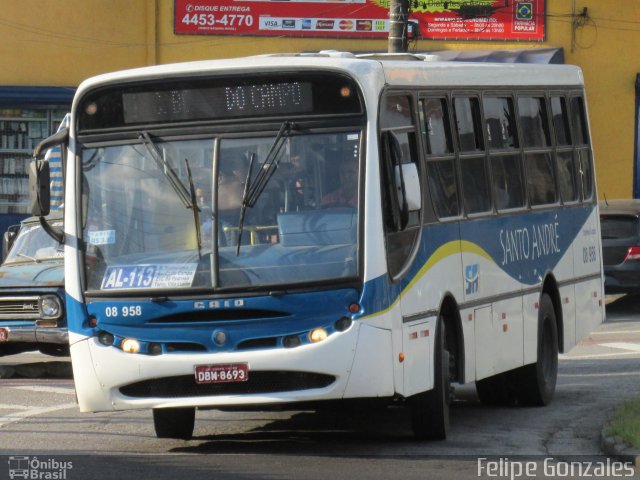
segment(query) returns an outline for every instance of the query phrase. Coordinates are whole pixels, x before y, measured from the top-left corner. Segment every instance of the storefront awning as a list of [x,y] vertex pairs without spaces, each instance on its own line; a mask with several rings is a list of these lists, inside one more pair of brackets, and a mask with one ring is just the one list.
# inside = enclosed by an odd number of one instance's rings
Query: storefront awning
[[52,87],[30,86],[0,86],[0,106],[19,106],[23,107],[36,106],[71,106],[76,87]]

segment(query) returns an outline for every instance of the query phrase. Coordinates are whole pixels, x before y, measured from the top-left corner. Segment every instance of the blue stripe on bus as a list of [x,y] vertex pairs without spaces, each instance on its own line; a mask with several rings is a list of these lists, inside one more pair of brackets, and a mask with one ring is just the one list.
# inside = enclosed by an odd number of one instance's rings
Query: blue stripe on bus
[[[272,337],[299,332],[333,322],[346,315],[354,319],[378,314],[390,308],[411,285],[427,272],[430,267],[448,255],[466,251],[481,254],[492,261],[519,284],[538,285],[544,272],[553,270],[582,230],[594,207],[587,205],[558,210],[549,210],[518,215],[509,215],[431,225],[424,228],[416,258],[406,275],[398,283],[392,283],[387,273],[366,282],[360,295],[353,289],[330,290],[274,296],[244,297],[240,294],[235,297],[244,301],[243,309],[285,311],[288,316],[253,320],[204,322],[163,324],[147,324],[154,319],[180,313],[187,315],[196,311],[194,300],[164,302],[160,304],[144,300],[126,301],[106,299],[94,302],[86,307],[67,296],[69,312],[69,329],[74,332],[92,336],[96,332],[83,326],[88,313],[97,316],[100,326],[121,336],[130,336],[148,341],[170,342],[189,341],[204,344],[213,349],[211,335],[214,328],[230,329],[234,346],[243,339]],[[105,306],[142,305],[143,315],[137,318],[105,318]],[[361,313],[352,316],[346,309],[349,304],[360,301]],[[211,309],[212,319],[217,309]]]
[[568,250],[584,227],[585,223],[594,210],[593,204],[568,208],[548,210],[520,215],[516,214],[430,225],[424,228],[418,252],[410,269],[400,282],[393,283],[386,274],[365,283],[361,302],[367,315],[374,315],[391,307],[400,297],[403,291],[425,274],[425,265],[431,261],[439,261],[438,250],[445,245],[462,240],[460,246],[451,249],[456,253],[469,251],[471,246],[474,253],[482,252],[510,277],[520,284],[531,286],[540,284],[546,272],[554,270],[561,258]]

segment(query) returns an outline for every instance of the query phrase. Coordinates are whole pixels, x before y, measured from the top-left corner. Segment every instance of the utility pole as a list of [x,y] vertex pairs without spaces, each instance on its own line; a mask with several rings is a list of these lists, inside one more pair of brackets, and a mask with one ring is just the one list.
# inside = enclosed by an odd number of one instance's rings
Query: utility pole
[[408,51],[408,26],[409,0],[390,0],[390,24],[388,40],[388,53],[402,53]]

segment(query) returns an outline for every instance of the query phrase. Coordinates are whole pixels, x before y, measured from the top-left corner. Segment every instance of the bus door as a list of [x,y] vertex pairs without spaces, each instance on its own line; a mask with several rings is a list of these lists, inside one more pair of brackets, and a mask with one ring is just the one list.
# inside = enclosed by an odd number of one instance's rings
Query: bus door
[[421,266],[420,256],[417,252],[421,237],[422,215],[422,190],[418,166],[417,137],[411,97],[406,94],[393,94],[383,98],[381,110],[381,184],[388,274],[401,296],[400,305],[401,319],[394,319],[394,334],[400,334],[402,339],[394,338],[394,358],[402,353],[404,361],[396,366],[396,389],[406,395],[421,392],[431,387],[431,341],[433,333],[428,322],[435,323],[433,316],[429,318],[424,298],[428,283],[420,276]]

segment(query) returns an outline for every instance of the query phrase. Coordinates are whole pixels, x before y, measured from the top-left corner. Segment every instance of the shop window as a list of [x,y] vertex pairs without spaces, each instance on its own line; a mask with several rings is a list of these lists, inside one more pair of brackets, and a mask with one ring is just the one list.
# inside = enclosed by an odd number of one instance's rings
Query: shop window
[[0,214],[21,214],[25,215],[29,213],[29,196],[28,173],[34,147],[42,140],[55,132],[66,112],[61,110],[41,109],[0,108]]

